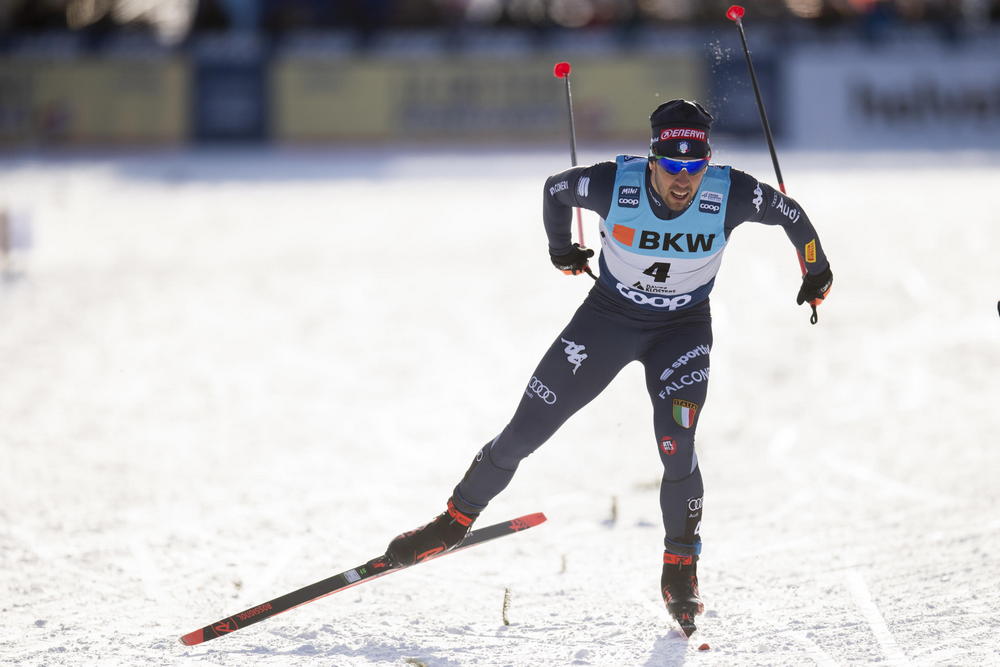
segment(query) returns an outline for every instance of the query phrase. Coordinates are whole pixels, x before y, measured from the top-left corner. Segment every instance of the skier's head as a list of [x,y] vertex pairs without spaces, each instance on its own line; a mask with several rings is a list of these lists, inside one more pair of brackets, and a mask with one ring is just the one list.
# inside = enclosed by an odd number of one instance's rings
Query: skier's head
[[650,155],[681,159],[709,158],[711,154],[709,135],[714,118],[703,106],[696,102],[680,99],[675,99],[662,104],[655,109],[650,116],[651,132]]
[[677,99],[665,103],[656,108],[650,116],[652,134],[649,155],[649,167],[653,187],[670,210],[681,211],[688,206],[699,188],[711,155],[709,136],[713,116],[697,102]]

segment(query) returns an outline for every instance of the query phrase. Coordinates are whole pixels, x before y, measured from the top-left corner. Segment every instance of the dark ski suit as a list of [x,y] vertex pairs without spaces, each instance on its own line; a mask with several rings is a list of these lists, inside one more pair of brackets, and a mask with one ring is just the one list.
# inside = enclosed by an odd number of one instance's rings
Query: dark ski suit
[[743,172],[726,167],[709,166],[690,205],[682,212],[670,211],[652,187],[645,157],[619,156],[615,161],[574,168],[548,178],[545,184],[543,215],[551,252],[561,255],[571,248],[572,206],[593,210],[601,216],[600,277],[565,329],[558,335],[528,381],[516,413],[501,433],[480,450],[453,494],[455,505],[464,512],[478,512],[509,484],[521,460],[541,445],[572,415],[598,395],[625,365],[637,359],[644,365],[647,391],[653,404],[655,440],[664,468],[660,496],[667,551],[680,554],[699,553],[703,487],[695,449],[695,430],[704,407],[710,371],[712,335],[709,295],[731,232],[744,220],[782,226],[796,249],[803,267],[813,275],[829,266],[815,230],[798,203]]

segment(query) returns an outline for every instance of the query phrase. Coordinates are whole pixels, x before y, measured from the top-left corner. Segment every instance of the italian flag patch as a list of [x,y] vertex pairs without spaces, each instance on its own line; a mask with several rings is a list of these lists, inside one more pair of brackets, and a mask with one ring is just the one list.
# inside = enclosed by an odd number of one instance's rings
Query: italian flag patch
[[685,428],[692,428],[698,407],[697,404],[679,399],[673,399],[673,418],[677,424]]

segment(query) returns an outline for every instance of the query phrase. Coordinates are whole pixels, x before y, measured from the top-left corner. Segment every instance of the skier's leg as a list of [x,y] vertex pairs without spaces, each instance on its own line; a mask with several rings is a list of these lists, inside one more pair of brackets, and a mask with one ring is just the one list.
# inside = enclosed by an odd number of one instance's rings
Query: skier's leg
[[548,350],[531,376],[513,418],[496,438],[479,450],[466,474],[454,490],[453,501],[459,509],[466,512],[478,512],[509,484],[521,460],[530,454],[542,444],[571,416],[601,393],[622,368],[634,358],[637,332],[627,324],[612,319],[585,302]]
[[710,370],[709,355],[712,342],[710,321],[707,317],[702,321],[694,321],[654,340],[642,358],[645,367],[647,387],[654,407],[654,427],[664,472],[661,484],[660,500],[665,532],[665,547],[660,585],[661,594],[669,613],[688,636],[695,630],[694,617],[705,609],[700,598],[697,575],[697,563],[701,545],[700,534],[703,498],[703,486],[695,448],[695,429],[705,401]]
[[388,554],[397,563],[410,564],[452,548],[464,538],[475,519],[490,500],[504,489],[511,480],[520,461],[544,442],[574,413],[599,394],[625,364],[634,359],[636,332],[629,327],[606,317],[585,302],[546,353],[531,377],[512,420],[497,438],[480,450],[449,500],[447,510],[426,525],[398,536],[388,546]]
[[654,425],[656,440],[664,470],[661,486],[660,500],[665,532],[665,548],[673,554],[696,555],[699,549],[703,496],[703,487],[695,446],[695,430],[705,403],[710,369],[709,356],[712,340],[710,321],[705,319],[674,330],[654,341],[643,355],[647,387],[654,409]]

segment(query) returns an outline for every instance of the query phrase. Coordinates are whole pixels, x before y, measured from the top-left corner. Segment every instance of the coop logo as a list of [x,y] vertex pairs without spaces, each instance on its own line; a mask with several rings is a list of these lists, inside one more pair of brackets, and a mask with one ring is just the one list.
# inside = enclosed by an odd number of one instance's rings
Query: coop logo
[[672,311],[689,304],[692,298],[690,294],[685,294],[672,298],[664,296],[648,296],[642,293],[628,289],[625,285],[618,283],[617,288],[618,292],[624,297],[639,305],[644,305],[651,306],[655,308],[663,308]]
[[640,188],[635,186],[620,186],[618,194],[618,204],[623,207],[630,208],[637,208],[640,202],[639,198]]
[[699,211],[712,214],[718,214],[721,210],[721,206],[723,199],[723,194],[712,192],[703,192],[700,197],[699,206]]
[[525,390],[525,395],[530,398],[539,397],[548,405],[554,405],[557,401],[557,394],[550,389],[540,381],[537,377],[533,376]]
[[569,186],[567,181],[564,180],[557,183],[550,187],[549,190],[550,195],[554,195],[558,192],[568,189]]

